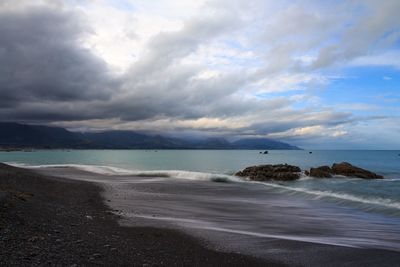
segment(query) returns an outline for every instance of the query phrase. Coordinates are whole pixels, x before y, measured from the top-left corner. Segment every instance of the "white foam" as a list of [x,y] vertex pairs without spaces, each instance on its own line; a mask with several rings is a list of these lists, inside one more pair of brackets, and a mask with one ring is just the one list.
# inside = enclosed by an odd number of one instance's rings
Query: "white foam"
[[[400,202],[394,201],[390,199],[384,198],[371,197],[369,198],[357,196],[345,193],[341,193],[329,191],[315,190],[308,189],[292,186],[286,186],[275,183],[261,182],[246,180],[231,175],[210,173],[179,170],[162,170],[150,171],[132,170],[109,166],[75,164],[34,165],[30,165],[10,162],[6,164],[18,167],[34,169],[47,168],[73,168],[92,173],[115,176],[136,176],[159,177],[166,177],[178,179],[205,181],[228,182],[248,182],[256,184],[261,184],[265,186],[282,189],[291,192],[301,193],[315,196],[317,198],[333,198],[345,201],[349,201],[380,206],[388,208],[400,209]],[[313,179],[302,175],[301,180]]]
[[320,244],[342,246],[347,247],[360,248],[362,244],[367,244],[371,242],[371,240],[364,239],[358,238],[349,238],[331,237],[305,236],[297,235],[275,234],[264,233],[221,227],[216,226],[211,222],[200,220],[196,220],[183,218],[179,218],[163,216],[158,216],[138,214],[127,214],[128,216],[133,217],[154,220],[167,221],[177,223],[190,228],[200,229],[243,235],[252,236],[262,238],[269,238],[285,240],[296,241]]
[[210,173],[189,171],[179,170],[158,170],[152,171],[132,170],[109,166],[94,165],[72,164],[61,164],[39,165],[30,165],[10,162],[12,163],[6,163],[8,164],[17,167],[33,169],[48,168],[72,168],[92,173],[105,175],[116,176],[128,176],[126,175],[135,176],[158,177],[168,177],[172,178],[181,179],[203,181],[228,182],[237,182],[242,181],[239,177],[223,174]]
[[279,184],[262,182],[251,182],[254,183],[260,184],[271,187],[278,188],[289,191],[302,193],[316,196],[318,198],[334,198],[347,201],[351,201],[360,203],[376,205],[385,207],[389,208],[400,209],[400,202],[394,201],[390,199],[384,198],[380,198],[374,197],[368,198],[356,196],[345,193],[339,193],[330,191],[312,190],[303,188],[295,187],[284,186]]

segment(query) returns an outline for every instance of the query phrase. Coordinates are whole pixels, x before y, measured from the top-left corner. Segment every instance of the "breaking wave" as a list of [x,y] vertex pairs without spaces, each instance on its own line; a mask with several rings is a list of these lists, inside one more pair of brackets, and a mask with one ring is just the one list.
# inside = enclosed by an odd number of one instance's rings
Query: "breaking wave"
[[[400,202],[389,198],[375,197],[359,196],[347,193],[324,190],[319,190],[303,188],[297,186],[271,182],[263,182],[251,181],[238,177],[232,175],[224,174],[177,170],[150,170],[146,171],[136,170],[132,170],[109,166],[88,165],[72,164],[40,165],[31,165],[16,163],[6,163],[13,166],[32,169],[49,168],[72,168],[83,171],[97,174],[115,176],[126,176],[149,177],[160,177],[200,181],[206,181],[221,182],[225,183],[230,182],[246,182],[254,184],[258,184],[283,191],[297,193],[312,196],[317,199],[334,199],[340,201],[349,201],[362,204],[365,204],[400,210]],[[314,179],[302,175],[301,180],[305,180]],[[399,179],[395,179],[395,181],[399,181]]]
[[235,176],[224,174],[210,173],[190,171],[178,170],[148,170],[144,171],[138,170],[132,170],[109,166],[88,165],[72,164],[39,165],[30,165],[15,163],[6,163],[8,164],[17,167],[33,169],[50,168],[71,168],[87,172],[98,174],[116,176],[124,176],[153,177],[161,177],[181,179],[192,180],[204,181],[223,182],[239,182],[243,180]]
[[273,183],[259,182],[251,182],[254,183],[261,184],[265,186],[282,189],[282,190],[305,194],[315,196],[316,199],[327,198],[332,198],[345,201],[349,201],[380,206],[388,208],[400,209],[400,202],[390,199],[386,198],[374,197],[366,197],[358,196],[346,193],[338,192],[327,191],[307,189],[298,187],[285,186],[280,184]]

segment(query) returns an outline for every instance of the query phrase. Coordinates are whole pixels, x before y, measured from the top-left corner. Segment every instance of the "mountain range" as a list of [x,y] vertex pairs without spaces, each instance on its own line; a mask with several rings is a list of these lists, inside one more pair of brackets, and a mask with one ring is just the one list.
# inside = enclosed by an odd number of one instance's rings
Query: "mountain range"
[[212,138],[200,139],[180,138],[138,133],[133,131],[123,131],[117,130],[98,132],[74,132],[58,127],[43,126],[23,124],[11,122],[0,122],[0,147],[25,148],[40,148],[53,149],[57,148],[76,149],[278,149],[295,150],[299,149],[298,147],[282,142],[265,138],[248,138],[236,140],[231,142],[223,138]]

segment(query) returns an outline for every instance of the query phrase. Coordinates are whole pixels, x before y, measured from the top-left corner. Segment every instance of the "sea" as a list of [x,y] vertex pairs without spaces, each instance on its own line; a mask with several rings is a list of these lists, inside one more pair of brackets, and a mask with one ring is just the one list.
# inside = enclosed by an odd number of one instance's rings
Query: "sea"
[[[260,150],[37,150],[30,152],[0,152],[0,161],[11,165],[43,171],[51,174],[102,183],[108,190],[105,196],[111,206],[126,218],[125,223],[135,225],[140,224],[178,228],[211,241],[219,247],[217,240],[229,240],[229,249],[236,251],[249,250],[256,254],[265,254],[267,250],[276,249],[271,240],[299,241],[314,244],[321,244],[355,248],[366,248],[390,250],[400,252],[400,150],[270,150],[268,154],[262,154]],[[276,164],[285,163],[298,166],[303,170],[323,165],[330,165],[344,161],[380,174],[386,178],[379,180],[366,180],[355,178],[336,177],[327,179],[312,178],[303,174],[299,180],[287,182],[278,181],[256,182],[234,176],[236,172],[246,167],[262,164]]]

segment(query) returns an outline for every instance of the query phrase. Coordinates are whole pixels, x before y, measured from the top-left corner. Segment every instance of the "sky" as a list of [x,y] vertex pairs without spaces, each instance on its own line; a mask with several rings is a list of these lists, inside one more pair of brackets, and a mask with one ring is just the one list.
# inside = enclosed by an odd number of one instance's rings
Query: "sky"
[[281,0],[202,0],[194,1],[172,0],[1,0],[0,5],[0,120],[59,126],[75,131],[132,130],[179,136],[242,138],[266,137],[282,141],[305,148],[324,149],[400,149],[400,15],[400,0],[349,0],[345,1]]

